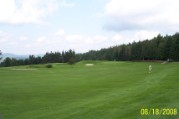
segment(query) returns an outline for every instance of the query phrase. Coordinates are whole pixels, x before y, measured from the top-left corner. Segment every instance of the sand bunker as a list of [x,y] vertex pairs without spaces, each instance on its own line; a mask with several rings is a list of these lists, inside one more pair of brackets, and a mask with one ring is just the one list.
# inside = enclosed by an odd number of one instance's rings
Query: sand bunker
[[166,64],[168,62],[166,61],[164,62],[160,63],[162,64]]
[[85,64],[85,66],[94,66],[94,64]]

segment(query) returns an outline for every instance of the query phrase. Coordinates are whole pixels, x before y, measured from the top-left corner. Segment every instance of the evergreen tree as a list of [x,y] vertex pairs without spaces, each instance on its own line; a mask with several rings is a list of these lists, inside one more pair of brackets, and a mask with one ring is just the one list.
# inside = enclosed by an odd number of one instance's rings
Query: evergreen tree
[[68,64],[72,65],[76,63],[74,62],[76,62],[74,57],[71,57],[68,62]]
[[7,67],[11,66],[11,59],[8,57],[4,59],[6,60],[3,61],[3,66]]

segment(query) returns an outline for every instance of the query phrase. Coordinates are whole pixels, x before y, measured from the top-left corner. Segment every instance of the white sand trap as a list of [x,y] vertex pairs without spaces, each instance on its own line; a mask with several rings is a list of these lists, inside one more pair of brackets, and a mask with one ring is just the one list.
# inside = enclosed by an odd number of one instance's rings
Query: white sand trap
[[160,63],[162,64],[166,64],[168,62],[166,61],[164,62]]
[[94,64],[85,64],[85,66],[94,66]]
[[38,70],[36,69],[11,69],[14,70],[26,70],[24,71],[33,70]]

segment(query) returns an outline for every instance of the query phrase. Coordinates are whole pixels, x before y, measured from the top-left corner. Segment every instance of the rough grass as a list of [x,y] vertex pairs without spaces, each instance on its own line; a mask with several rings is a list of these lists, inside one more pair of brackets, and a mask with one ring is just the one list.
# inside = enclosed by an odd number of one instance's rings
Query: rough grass
[[[179,110],[179,63],[170,63],[161,65],[160,63],[128,62],[100,62],[84,61],[72,66],[65,64],[54,64],[53,68],[49,69],[42,66],[37,70],[10,70],[13,68],[0,68],[0,113],[4,119],[178,119],[179,115],[175,116],[156,116],[158,115],[141,116],[140,111],[141,108],[176,108]],[[148,64],[152,64],[153,70],[151,74],[148,74]],[[92,67],[85,67],[86,62],[96,64]],[[21,67],[12,67],[15,68],[26,68],[25,66]]]

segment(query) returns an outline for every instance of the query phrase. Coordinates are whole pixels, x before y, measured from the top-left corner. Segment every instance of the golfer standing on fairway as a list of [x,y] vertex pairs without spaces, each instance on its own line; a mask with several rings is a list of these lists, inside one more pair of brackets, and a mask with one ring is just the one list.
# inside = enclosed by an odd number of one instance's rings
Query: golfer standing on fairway
[[152,69],[152,65],[149,65],[149,73],[151,73]]

